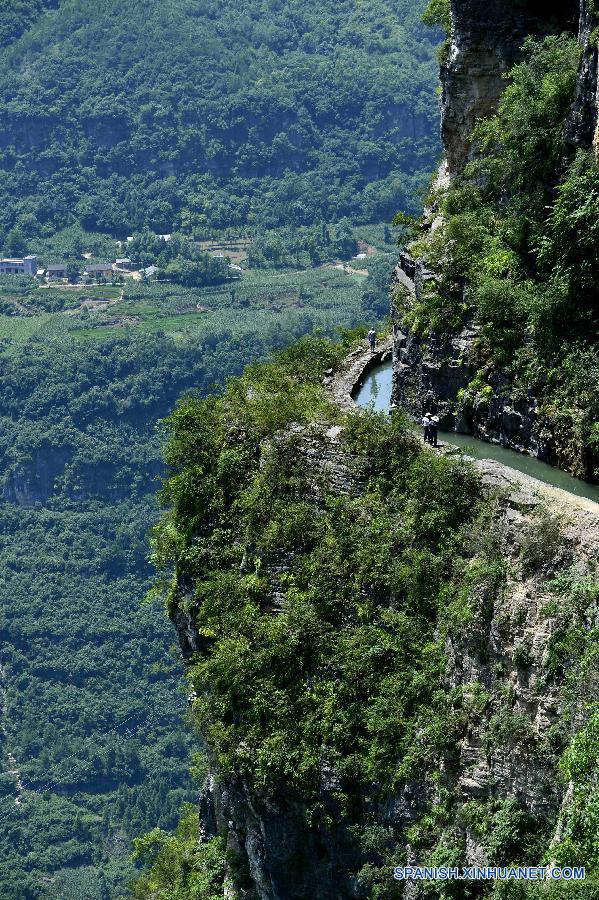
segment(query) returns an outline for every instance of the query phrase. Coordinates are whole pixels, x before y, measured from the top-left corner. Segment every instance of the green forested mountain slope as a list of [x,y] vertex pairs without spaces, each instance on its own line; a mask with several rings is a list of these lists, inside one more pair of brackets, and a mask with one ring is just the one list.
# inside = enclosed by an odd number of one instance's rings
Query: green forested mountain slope
[[0,0],[0,47],[11,44],[38,19],[45,10],[55,8],[58,4],[58,0]]
[[[253,225],[306,224],[321,220],[336,221],[346,214],[355,221],[387,221],[399,207],[411,208],[415,189],[424,185],[438,153],[437,132],[435,37],[419,20],[425,3],[408,0],[378,0],[374,2],[298,0],[151,0],[63,0],[58,8],[41,14],[30,28],[0,54],[0,241],[17,224],[25,236],[46,235],[75,221],[90,229],[123,235],[146,225],[159,233],[179,229],[202,235],[207,229]],[[12,28],[15,36],[42,4],[30,4]]]
[[[423,452],[403,411],[346,413],[335,405],[361,352],[344,364],[338,346],[312,339],[298,343],[267,365],[250,366],[222,397],[181,402],[169,420],[170,436],[166,454],[171,475],[163,492],[164,517],[154,533],[157,563],[165,565],[167,606],[184,646],[196,638],[188,669],[195,695],[191,714],[205,740],[207,777],[200,807],[187,808],[176,835],[154,831],[135,844],[149,871],[137,884],[137,900],[212,900],[224,896],[294,900],[451,900],[596,900],[599,833],[597,675],[598,647],[593,615],[599,595],[592,513],[546,497],[547,505],[522,494],[522,485],[504,469],[501,491],[485,487],[480,477],[499,470],[477,469],[465,458]],[[394,865],[469,866],[475,852],[487,866],[527,866],[531,860],[563,866],[586,866],[586,881],[569,884],[550,876],[545,883],[484,879],[478,882],[431,880],[409,892],[392,877]],[[536,717],[536,704],[560,706],[556,717]],[[323,375],[342,366],[332,391],[323,388]]]
[[175,687],[179,671],[159,606],[139,607],[147,585],[145,533],[154,518],[153,504],[129,501],[118,504],[88,504],[85,509],[21,509],[4,503],[0,511],[0,583],[5,605],[1,625],[5,740],[1,741],[0,814],[0,896],[5,900],[68,897],[96,900],[117,895],[132,873],[127,858],[128,842],[149,822],[174,823],[181,801],[192,796],[187,772],[189,739],[181,730],[186,698]]
[[[40,289],[20,295],[20,315],[0,315],[0,620],[0,893],[1,900],[104,900],[124,896],[134,869],[129,860],[132,839],[156,826],[169,830],[175,825],[182,801],[195,799],[189,770],[191,737],[185,722],[186,705],[172,632],[160,605],[140,606],[150,584],[147,533],[158,515],[154,496],[161,467],[162,439],[155,422],[170,412],[177,397],[192,389],[201,396],[248,363],[320,326],[330,332],[337,323],[353,324],[361,318],[360,297],[367,280],[331,269],[248,275],[232,297],[228,288],[193,290],[166,284],[126,286],[124,299],[105,311],[64,310],[55,302],[61,291]],[[110,323],[116,314],[138,324],[114,329]],[[10,279],[0,284],[0,297],[13,297]],[[77,303],[75,292],[63,290],[63,302]],[[100,293],[120,290],[105,286],[85,290]]]

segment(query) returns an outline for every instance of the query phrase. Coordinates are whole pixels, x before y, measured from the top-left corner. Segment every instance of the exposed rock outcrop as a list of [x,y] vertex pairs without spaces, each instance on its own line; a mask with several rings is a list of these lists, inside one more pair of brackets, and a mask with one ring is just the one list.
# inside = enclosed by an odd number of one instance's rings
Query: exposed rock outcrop
[[[567,425],[560,429],[546,419],[537,395],[530,389],[525,391],[514,385],[507,372],[499,367],[488,368],[484,364],[478,346],[480,334],[478,326],[471,320],[457,333],[423,336],[403,328],[392,304],[392,315],[396,320],[393,331],[394,357],[393,404],[406,408],[417,419],[427,410],[438,413],[444,430],[464,433],[530,455],[582,478],[593,480],[596,462],[573,429]],[[395,277],[395,282],[417,302],[421,298],[424,285],[436,277],[407,253],[402,253]]]
[[[496,558],[502,561],[502,572],[492,572],[471,591],[465,626],[450,629],[445,638],[446,669],[444,689],[463,696],[456,742],[437,759],[435,778],[425,771],[416,782],[399,782],[392,792],[367,798],[372,823],[397,841],[397,853],[412,854],[405,832],[445,795],[454,797],[452,818],[447,824],[447,839],[470,865],[492,865],[498,862],[471,814],[474,802],[480,815],[515,809],[534,828],[558,828],[560,811],[568,807],[568,787],[556,777],[557,759],[571,728],[582,723],[564,720],[564,673],[552,662],[556,639],[573,615],[582,631],[596,626],[598,612],[594,605],[576,612],[552,593],[550,581],[559,571],[577,577],[595,576],[599,547],[599,507],[546,487],[501,465],[485,461],[477,464],[491,502]],[[318,792],[320,812],[309,815],[303,801],[293,795],[258,790],[241,775],[222,775],[214,762],[202,790],[200,809],[203,840],[219,834],[227,837],[229,866],[224,895],[230,900],[365,900],[370,894],[356,874],[369,862],[363,847],[355,840],[351,819],[336,799],[340,780],[324,749]],[[360,480],[340,441],[340,427],[313,426],[292,428],[295,453],[301,455],[308,469],[309,498],[317,505],[320,491],[360,494]],[[193,585],[182,580],[176,609],[172,614],[186,658],[203,649],[203,640],[196,630]],[[331,394],[344,410],[352,407],[351,396],[372,358],[367,350],[354,353],[338,376],[326,379]],[[283,560],[265,559],[261,572],[270,581],[272,616],[279,610],[281,571],[293,569],[293,557]],[[404,896],[421,896],[416,889]],[[494,582],[499,574],[501,589]]]
[[70,455],[68,451],[56,450],[49,452],[44,447],[45,452],[36,453],[30,463],[13,468],[4,477],[4,483],[2,487],[2,499],[23,507],[32,507],[39,503],[44,503],[53,492],[55,487],[55,481],[62,473]]
[[568,139],[576,146],[586,148],[593,147],[595,155],[599,157],[599,86],[598,71],[599,67],[598,50],[598,37],[599,15],[592,0],[580,0],[579,42],[582,48],[582,58],[579,73],[576,96],[567,132]]
[[[443,429],[473,434],[478,438],[501,444],[515,450],[528,452],[547,462],[554,462],[551,438],[538,415],[535,398],[530,395],[515,394],[507,377],[499,369],[491,374],[490,396],[480,395],[466,403],[462,398],[477,374],[479,363],[477,348],[478,327],[470,322],[457,334],[423,336],[411,332],[396,324],[394,328],[394,366],[393,403],[406,408],[414,417],[420,417],[427,409],[439,415]],[[435,277],[404,252],[395,278],[413,295],[415,302],[420,298],[423,284]]]
[[[522,44],[527,36],[563,32],[580,33],[585,46],[586,63],[581,72],[580,103],[573,130],[576,140],[590,147],[596,122],[597,52],[588,41],[595,21],[588,0],[564,0],[560,2],[543,2],[532,0],[516,3],[511,0],[451,0],[451,33],[441,69],[442,93],[442,135],[450,176],[459,173],[469,158],[471,132],[478,119],[492,114],[505,87],[504,74],[520,59]],[[589,93],[595,100],[595,114],[588,116],[591,105],[587,101]]]

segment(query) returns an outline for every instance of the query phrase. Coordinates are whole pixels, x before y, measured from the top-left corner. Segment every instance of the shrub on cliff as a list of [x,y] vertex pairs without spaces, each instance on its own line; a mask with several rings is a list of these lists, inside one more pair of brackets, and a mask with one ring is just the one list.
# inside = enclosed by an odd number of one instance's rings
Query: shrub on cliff
[[[461,174],[435,198],[445,219],[443,226],[413,247],[437,274],[436,283],[427,283],[418,303],[407,311],[406,324],[422,333],[458,331],[469,319],[481,325],[477,364],[490,371],[505,368],[515,388],[538,396],[547,431],[552,432],[556,462],[583,477],[599,477],[597,446],[593,428],[599,403],[593,362],[599,334],[599,268],[596,250],[599,233],[599,176],[594,159],[582,151],[575,155],[564,139],[574,97],[580,50],[575,38],[564,34],[525,42],[522,62],[512,69],[496,114],[478,123],[473,134],[474,155]],[[574,376],[579,392],[569,387]]]
[[[483,321],[491,321],[504,303],[504,297],[490,305],[488,283],[501,279],[518,287],[520,281],[538,275],[540,269],[547,269],[548,243],[547,211],[563,168],[563,126],[573,98],[579,52],[577,41],[566,35],[526,41],[525,60],[511,71],[509,83],[501,99],[497,114],[478,123],[473,135],[475,156],[440,199],[445,225],[431,240],[418,246],[439,273],[443,287],[450,292],[459,291],[464,282],[475,289],[468,294],[474,311]],[[573,205],[589,187],[589,173],[564,184],[562,197],[555,206],[550,221],[551,244],[565,237],[566,246],[561,253],[575,253],[571,248],[575,218],[571,214]],[[534,304],[523,303],[517,311],[523,325],[529,324],[529,314],[534,315]],[[589,221],[589,242],[594,234],[593,224]],[[497,337],[501,340],[501,329],[496,329]],[[593,216],[587,201],[586,210]]]
[[132,892],[134,898],[159,897],[163,900],[222,900],[223,895],[222,886],[224,876],[226,852],[223,839],[217,838],[208,842],[201,842],[197,810],[190,804],[184,808],[181,820],[174,834],[168,834],[158,828],[143,837],[134,841],[134,859],[147,869],[148,873],[140,878]]

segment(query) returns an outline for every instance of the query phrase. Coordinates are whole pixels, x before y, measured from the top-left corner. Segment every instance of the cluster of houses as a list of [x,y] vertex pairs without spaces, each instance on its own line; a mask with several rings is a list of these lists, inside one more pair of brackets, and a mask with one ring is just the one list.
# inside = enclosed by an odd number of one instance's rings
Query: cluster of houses
[[[66,280],[70,274],[66,263],[53,264],[46,267],[40,267],[38,257],[34,255],[29,255],[22,258],[8,258],[0,259],[0,275],[24,275],[44,278],[49,281]],[[107,280],[130,273],[132,268],[132,263],[131,259],[125,257],[116,259],[114,263],[87,263],[76,279],[81,282]],[[151,266],[142,271],[148,277],[153,277],[156,273],[156,267]]]
[[[95,281],[107,281],[132,273],[134,267],[131,259],[127,257],[117,258],[114,263],[87,263],[82,271],[74,271],[72,266],[66,263],[50,264],[44,268],[36,255],[29,255],[22,258],[0,258],[0,275],[19,275],[36,277],[47,282],[72,280],[83,284]],[[158,271],[156,266],[152,265],[140,270],[140,275],[148,279],[154,279]],[[229,263],[228,267],[233,278],[241,278],[244,270],[238,265]],[[167,242],[171,239],[171,235],[158,235],[159,238]],[[217,258],[225,258],[223,253],[212,254]],[[127,238],[127,242],[133,239]]]

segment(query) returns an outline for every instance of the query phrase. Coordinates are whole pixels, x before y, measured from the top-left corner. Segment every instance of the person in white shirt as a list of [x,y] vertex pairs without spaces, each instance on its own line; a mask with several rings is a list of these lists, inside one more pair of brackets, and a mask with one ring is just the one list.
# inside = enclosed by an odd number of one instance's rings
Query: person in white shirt
[[430,413],[426,412],[423,417],[421,421],[424,433],[424,443],[431,443],[431,434],[430,430],[431,426],[431,417]]

